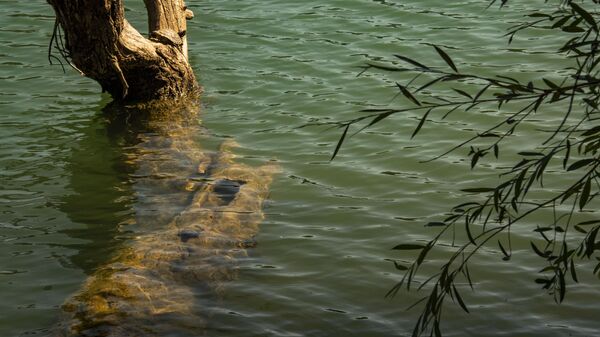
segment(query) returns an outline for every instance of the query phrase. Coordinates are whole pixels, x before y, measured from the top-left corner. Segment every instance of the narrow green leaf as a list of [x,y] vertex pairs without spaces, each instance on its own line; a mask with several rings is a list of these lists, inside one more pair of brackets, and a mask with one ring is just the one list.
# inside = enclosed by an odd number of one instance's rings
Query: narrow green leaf
[[407,57],[401,55],[395,54],[394,56],[400,59],[417,67],[422,69],[429,70],[430,70],[430,68],[414,60]]
[[454,285],[455,284],[452,284],[453,292],[454,292],[454,296],[457,300],[460,306],[465,312],[469,313],[469,311],[462,298]]
[[541,257],[546,258],[547,256],[547,254],[543,252],[532,242],[530,242],[532,248],[537,255]]
[[477,101],[481,96],[492,84],[487,84],[486,86],[479,91],[473,99],[473,101]]
[[580,33],[585,32],[585,29],[582,28],[578,26],[569,25],[571,26],[561,27],[562,31],[569,33]]
[[542,159],[539,165],[537,170],[536,179],[541,181],[542,186],[543,188],[543,179],[542,181],[544,171],[550,160],[553,154],[551,152],[550,154]]
[[404,96],[414,103],[419,106],[421,106],[421,103],[411,94],[409,90],[405,87],[398,83],[396,83],[397,86],[401,91]]
[[394,250],[420,250],[426,247],[425,245],[413,244],[400,244],[392,248]]
[[[598,102],[591,99],[585,98],[583,98],[583,101],[594,109],[597,110],[598,110],[599,106],[598,107]],[[596,60],[595,65],[597,65],[597,62],[600,62],[600,58],[598,58],[597,61]]]
[[565,169],[567,165],[570,155],[571,145],[569,140],[567,138],[566,147],[566,152],[565,157],[563,161],[563,168]]
[[539,107],[540,107],[543,102],[545,98],[545,95],[541,95],[536,101],[536,102],[533,108],[534,111],[537,111]]
[[369,124],[364,128],[366,128],[370,127],[382,120],[388,117],[393,113],[397,111],[390,111],[378,114],[377,116],[373,118]]
[[518,152],[519,155],[524,156],[544,156],[544,154],[539,152],[532,152],[525,151],[521,152]]
[[[399,68],[391,66],[383,65],[381,64],[367,63],[368,66],[366,67],[373,68],[374,68],[386,71],[395,72],[402,72],[407,71],[410,69]],[[365,71],[367,70],[366,68]]]
[[450,109],[443,115],[441,119],[443,120],[447,117],[452,113],[458,109],[458,108],[462,106],[463,105],[456,105],[456,106],[451,109]]
[[553,89],[557,89],[560,87],[551,81],[547,79],[543,78],[542,80],[544,81],[549,88]]
[[333,154],[330,160],[333,160],[336,156],[340,149],[343,142],[344,141],[350,126],[350,124],[347,124],[342,135],[339,140],[337,144]]
[[424,124],[428,116],[428,115],[432,110],[433,109],[429,109],[422,117],[417,126],[413,132],[412,136],[411,134],[411,139],[415,137],[420,130]]
[[586,158],[588,159],[584,159],[577,161],[569,166],[567,169],[567,171],[571,171],[576,170],[580,168],[588,165],[594,162],[597,159],[591,158]]
[[474,290],[473,284],[468,267],[468,264],[465,264],[464,272],[463,272],[466,277],[468,282],[471,289]]
[[451,89],[453,90],[459,94],[465,97],[471,99],[469,100],[473,100],[473,97],[471,95],[464,91],[459,89],[453,88]]
[[579,183],[576,183],[576,184],[568,188],[563,197],[561,201],[561,203],[562,203],[571,197],[574,193],[579,192],[582,186],[581,185],[583,184]]
[[469,77],[468,75],[458,74],[450,74],[443,77],[443,81],[454,81],[462,79]]
[[589,259],[594,252],[595,248],[595,242],[599,229],[600,231],[600,226],[598,226],[591,230],[586,239],[586,250],[585,254]]
[[454,207],[456,209],[458,209],[463,208],[467,206],[471,206],[480,205],[479,203],[475,202],[466,202],[461,204],[460,204]]
[[576,272],[574,263],[573,259],[571,259],[570,264],[570,268],[571,276],[573,280],[574,281],[578,283],[579,282],[578,279]]
[[442,58],[454,71],[458,73],[458,71],[454,63],[447,53],[437,46],[433,45],[435,49]]
[[422,90],[436,83],[444,78],[445,77],[439,77],[432,80],[430,81],[420,87],[416,90],[415,89],[415,93],[417,93]]
[[421,265],[425,258],[427,254],[431,249],[432,248],[432,244],[430,243],[426,245],[417,258],[416,263],[418,264],[416,265]]
[[600,125],[593,127],[590,129],[589,129],[583,133],[582,132],[582,136],[588,136],[599,133],[597,132],[600,132]]
[[471,164],[470,162],[471,168],[472,170],[476,165],[480,158],[482,158],[486,153],[482,151],[477,151],[472,155]]
[[408,272],[408,274],[406,286],[406,290],[409,291],[413,280],[414,274],[416,268],[410,268]]
[[494,208],[497,213],[499,212],[500,203],[502,195],[502,192],[500,188],[498,188],[494,191],[493,198],[494,204]]
[[520,174],[518,176],[515,182],[514,187],[514,195],[515,201],[518,199],[522,192],[522,184],[527,173],[528,169],[527,168],[523,170],[522,170]]
[[551,27],[552,29],[560,27],[565,24],[568,20],[572,18],[572,15],[568,15],[563,17],[554,23]]
[[440,325],[438,320],[436,319],[434,322],[434,336],[437,337],[443,337],[440,329]]
[[398,264],[395,260],[394,263],[395,267],[398,271],[399,270],[403,271],[408,270],[408,267]]
[[495,133],[489,132],[485,133],[484,133],[477,135],[481,138],[501,138],[501,136]]
[[[496,77],[510,81],[516,83],[516,84],[520,84],[520,82],[518,80],[508,76],[498,75],[496,75]],[[519,88],[519,86],[511,86],[508,88],[514,89]]]
[[579,202],[580,211],[584,208],[587,203],[589,199],[591,188],[591,178],[586,181],[586,182],[582,190]]
[[469,188],[467,189],[462,189],[461,191],[469,193],[483,193],[495,191],[495,188]]
[[565,297],[566,291],[566,283],[564,274],[561,269],[558,269],[559,287],[559,303],[562,303]]
[[546,14],[542,13],[534,13],[526,15],[529,17],[544,17],[551,18],[551,15]]
[[590,13],[572,1],[570,1],[569,4],[575,12],[581,16],[596,32],[598,31],[598,27],[596,22]]
[[504,261],[508,261],[510,259],[510,255],[505,249],[501,243],[502,242],[498,241],[498,244],[501,250],[504,255],[503,259]]
[[529,159],[522,159],[521,161],[514,166],[513,165],[513,170],[515,170],[520,167],[523,166],[533,160]]
[[474,237],[473,237],[470,229],[470,225],[468,221],[465,221],[465,227],[467,236],[471,244],[474,244],[472,245],[476,246],[476,243]]

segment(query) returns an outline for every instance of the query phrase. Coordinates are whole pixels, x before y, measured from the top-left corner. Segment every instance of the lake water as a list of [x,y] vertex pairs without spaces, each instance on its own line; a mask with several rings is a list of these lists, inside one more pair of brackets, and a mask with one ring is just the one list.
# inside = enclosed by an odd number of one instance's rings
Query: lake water
[[[557,71],[566,65],[550,53],[557,42],[539,30],[523,35],[510,46],[505,43],[504,31],[538,1],[518,1],[503,10],[485,9],[486,1],[401,1],[386,0],[224,1],[187,1],[195,16],[188,28],[191,61],[204,90],[201,122],[212,136],[209,147],[230,136],[242,146],[236,150],[241,159],[254,165],[277,159],[282,169],[272,186],[265,219],[249,258],[238,261],[239,277],[224,285],[225,292],[206,309],[210,322],[204,331],[189,332],[198,336],[409,336],[419,311],[404,309],[422,294],[401,292],[392,300],[383,297],[401,276],[389,260],[410,260],[411,256],[389,249],[399,243],[426,240],[437,232],[422,225],[439,219],[465,196],[458,190],[496,179],[493,168],[510,165],[514,158],[508,155],[482,163],[482,168],[470,171],[464,150],[425,165],[419,161],[430,158],[493,121],[496,111],[460,113],[443,122],[428,123],[415,140],[409,138],[420,117],[414,113],[395,115],[379,126],[349,138],[335,161],[328,161],[342,130],[300,126],[316,121],[335,121],[357,117],[365,107],[403,106],[409,103],[395,96],[394,81],[407,81],[408,77],[372,72],[356,77],[365,62],[392,60],[395,52],[444,67],[429,43],[440,45],[453,56],[459,69],[486,74],[499,73],[539,79],[544,73]],[[101,110],[110,101],[93,81],[48,63],[47,52],[54,21],[51,7],[42,1],[0,1],[0,231],[0,336],[46,336],[58,320],[61,304],[126,240],[127,222],[136,211],[136,198],[129,187],[132,178],[122,162],[123,144],[110,131]],[[595,336],[600,328],[597,313],[600,291],[586,263],[580,271],[581,283],[570,288],[566,301],[559,306],[533,282],[543,262],[532,254],[527,240],[535,237],[531,225],[544,220],[543,214],[514,230],[515,257],[508,264],[493,245],[474,260],[471,269],[477,285],[473,293],[461,284],[471,315],[448,302],[443,328],[448,336]],[[137,28],[144,31],[144,9],[140,3],[128,1],[128,17]],[[524,134],[507,144],[506,153],[536,142],[536,136]],[[546,117],[539,117],[538,124],[555,122],[552,112]],[[432,257],[431,265],[444,260],[444,251]]]

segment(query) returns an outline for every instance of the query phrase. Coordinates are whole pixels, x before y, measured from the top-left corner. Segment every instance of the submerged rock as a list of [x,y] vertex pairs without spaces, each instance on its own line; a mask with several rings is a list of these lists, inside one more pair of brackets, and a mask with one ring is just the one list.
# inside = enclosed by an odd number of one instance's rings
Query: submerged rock
[[199,231],[191,230],[183,230],[179,232],[178,235],[180,238],[181,242],[186,242],[190,239],[197,238],[200,236],[200,232]]

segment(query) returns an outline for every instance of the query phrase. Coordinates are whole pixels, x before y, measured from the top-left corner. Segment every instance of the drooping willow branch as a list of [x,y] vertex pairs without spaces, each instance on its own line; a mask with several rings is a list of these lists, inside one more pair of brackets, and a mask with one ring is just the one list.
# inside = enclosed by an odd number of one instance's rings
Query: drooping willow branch
[[[414,261],[408,266],[395,262],[396,268],[405,274],[387,295],[392,297],[403,288],[410,290],[430,252],[452,232],[452,253],[439,270],[421,283],[417,290],[430,286],[430,292],[410,307],[423,306],[412,336],[426,334],[440,336],[443,305],[448,296],[464,310],[469,311],[456,285],[456,280],[462,276],[472,288],[474,285],[467,264],[483,247],[501,234],[506,234],[506,239],[498,239],[497,244],[504,260],[509,261],[513,253],[511,227],[533,214],[543,210],[551,210],[553,215],[542,225],[536,225],[533,231],[539,234],[541,243],[531,242],[531,250],[546,263],[535,282],[552,295],[557,303],[564,301],[569,277],[578,283],[575,261],[591,259],[600,248],[600,242],[597,238],[600,227],[600,219],[578,214],[582,210],[589,209],[600,193],[600,125],[598,116],[600,100],[600,45],[599,30],[600,14],[594,5],[598,1],[581,1],[561,0],[558,8],[549,12],[542,10],[529,13],[523,23],[510,27],[507,34],[510,43],[518,32],[529,29],[545,29],[556,35],[565,35],[569,39],[555,51],[569,66],[563,74],[544,78],[539,81],[523,81],[503,74],[493,77],[461,72],[450,56],[439,46],[431,45],[449,70],[424,64],[404,55],[395,55],[396,60],[387,64],[371,63],[364,66],[359,76],[366,71],[381,71],[392,74],[415,74],[406,84],[396,81],[397,94],[405,98],[407,104],[397,107],[362,110],[366,114],[349,120],[324,123],[344,130],[333,152],[333,160],[349,137],[402,113],[421,113],[421,117],[410,138],[414,138],[425,125],[437,113],[442,120],[454,113],[463,112],[476,113],[481,107],[492,106],[515,109],[497,122],[429,160],[436,160],[469,145],[470,168],[474,169],[483,157],[491,154],[498,159],[502,142],[519,132],[519,127],[531,122],[532,115],[548,114],[551,106],[562,109],[562,115],[542,142],[533,147],[519,149],[517,162],[509,168],[500,170],[500,183],[495,186],[473,187],[461,191],[479,196],[475,201],[466,201],[454,207],[443,221],[429,222],[427,226],[443,228],[427,243],[403,243],[396,246],[395,250],[419,252]],[[544,184],[544,177],[560,174],[565,182],[558,193],[549,191]],[[464,225],[465,243],[456,243],[455,232]],[[446,95],[425,95],[425,89]],[[530,194],[534,190],[544,196],[537,199]],[[593,273],[600,273],[600,265],[597,261]],[[501,7],[509,1],[501,0]]]

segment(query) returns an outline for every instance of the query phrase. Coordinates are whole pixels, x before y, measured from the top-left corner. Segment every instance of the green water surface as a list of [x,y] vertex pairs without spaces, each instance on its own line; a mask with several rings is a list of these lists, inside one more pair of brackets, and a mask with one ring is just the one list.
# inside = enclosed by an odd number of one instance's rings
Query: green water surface
[[[190,60],[204,89],[202,122],[216,140],[231,136],[242,146],[237,150],[242,160],[255,165],[275,158],[283,168],[273,185],[258,241],[249,258],[239,262],[240,277],[226,285],[224,295],[205,308],[210,321],[205,331],[190,331],[189,336],[340,336],[409,336],[418,312],[403,310],[422,294],[402,292],[392,300],[383,297],[401,276],[388,259],[406,260],[411,257],[389,249],[398,243],[429,239],[436,231],[422,224],[439,219],[465,196],[458,191],[490,178],[494,167],[509,166],[511,157],[485,162],[480,170],[471,171],[463,151],[430,163],[420,163],[465,138],[468,132],[489,124],[496,112],[462,114],[448,120],[429,124],[414,141],[409,136],[421,117],[416,113],[401,114],[348,140],[335,161],[329,160],[341,130],[299,126],[315,121],[333,121],[356,117],[364,107],[407,105],[401,98],[394,100],[394,81],[408,78],[372,72],[356,77],[365,62],[392,60],[394,52],[405,54],[424,62],[442,64],[428,43],[438,44],[452,54],[459,69],[487,74],[496,72],[534,79],[565,66],[551,52],[557,42],[537,31],[525,34],[509,47],[502,36],[507,27],[520,20],[525,11],[543,1],[516,1],[504,10],[486,9],[487,1],[398,0],[246,1],[188,0],[188,6],[196,13],[188,28]],[[131,178],[122,163],[123,141],[106,126],[101,110],[110,100],[93,81],[48,63],[47,52],[54,22],[53,10],[43,1],[1,0],[0,5],[0,253],[0,337],[47,336],[59,318],[60,306],[115,250],[127,232],[127,221],[136,211],[136,196],[130,188]],[[582,275],[582,283],[571,289],[565,302],[558,306],[533,281],[542,263],[529,250],[530,227],[514,233],[515,257],[507,264],[494,246],[487,249],[472,263],[476,292],[461,284],[471,315],[449,303],[443,328],[448,336],[596,336],[600,326],[597,313],[600,294],[596,278]],[[129,0],[126,15],[142,32],[146,26],[143,5]],[[535,145],[535,136],[523,135],[506,150]],[[444,260],[443,252],[434,256],[432,262]],[[552,117],[539,117],[539,123],[552,122]]]

